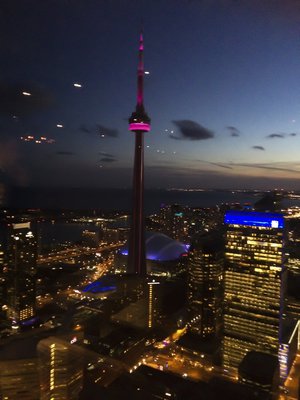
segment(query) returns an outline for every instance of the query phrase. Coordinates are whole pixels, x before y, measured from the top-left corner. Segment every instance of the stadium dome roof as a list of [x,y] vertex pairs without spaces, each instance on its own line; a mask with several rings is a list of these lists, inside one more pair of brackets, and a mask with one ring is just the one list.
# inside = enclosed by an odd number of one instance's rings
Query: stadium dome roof
[[[189,245],[185,245],[171,238],[164,234],[155,232],[146,232],[145,244],[146,246],[146,257],[148,260],[165,261],[170,261],[179,259],[180,257],[188,251]],[[128,243],[120,251],[122,255],[128,255]]]

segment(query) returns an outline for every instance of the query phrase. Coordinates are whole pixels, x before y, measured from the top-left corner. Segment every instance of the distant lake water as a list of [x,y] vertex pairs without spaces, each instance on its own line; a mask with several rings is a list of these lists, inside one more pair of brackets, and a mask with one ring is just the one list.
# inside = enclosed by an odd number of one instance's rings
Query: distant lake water
[[[150,214],[158,211],[161,206],[165,204],[172,204],[176,203],[194,207],[212,207],[219,204],[227,202],[234,203],[255,203],[260,197],[253,194],[249,194],[237,192],[225,192],[221,191],[193,192],[177,191],[155,190],[145,190],[145,206],[146,214]],[[38,197],[39,203],[35,203],[35,207],[39,204],[39,208],[57,208],[88,209],[117,210],[123,210],[130,211],[131,190],[106,190],[108,191],[96,192],[92,196],[84,191],[79,193],[75,196],[61,196],[54,202],[49,202],[50,197],[44,198]],[[66,241],[74,242],[82,240],[82,230],[94,228],[94,224],[61,223],[59,222],[52,223],[46,222],[40,224],[40,235],[42,244],[60,243]]]
[[92,224],[62,223],[58,222],[52,223],[47,222],[39,223],[39,234],[41,241],[41,245],[47,245],[60,243],[65,242],[71,242],[73,243],[82,240],[82,232],[86,229],[90,229],[96,226]]
[[[59,197],[43,196],[39,193],[38,197],[31,196],[26,198],[27,203],[21,203],[17,207],[79,209],[100,209],[105,211],[114,210],[119,210],[130,211],[131,190],[106,190],[93,192],[84,190],[76,193],[72,190],[70,194],[65,193]],[[243,204],[248,203],[253,204],[261,198],[263,194],[250,192],[222,191],[206,191],[192,192],[178,191],[156,190],[145,190],[145,204],[146,214],[157,212],[162,205],[176,203],[193,207],[211,207],[225,203],[238,203]],[[89,229],[93,229],[94,224],[61,223],[60,222],[52,223],[47,222],[40,224],[40,235],[42,244],[59,243],[66,241],[74,242],[82,240],[82,230]],[[282,203],[283,208],[294,205],[300,206],[300,200],[285,199]]]
[[[113,210],[118,210],[131,211],[131,199],[132,193],[130,189],[69,189],[63,188],[59,189],[45,188],[41,189],[21,188],[16,188],[11,191],[8,196],[7,205],[18,208],[68,209],[75,209],[82,210],[94,209],[106,211]],[[212,207],[224,203],[255,203],[262,195],[251,192],[223,191],[180,191],[158,190],[145,190],[145,207],[146,215],[158,211],[162,204],[172,204],[176,203],[196,207]]]

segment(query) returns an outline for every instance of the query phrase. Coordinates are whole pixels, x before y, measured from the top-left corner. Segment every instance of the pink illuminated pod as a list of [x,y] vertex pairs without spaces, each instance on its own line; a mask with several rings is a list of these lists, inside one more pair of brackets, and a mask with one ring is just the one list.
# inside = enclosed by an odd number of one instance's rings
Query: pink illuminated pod
[[144,132],[150,131],[150,120],[144,108],[143,100],[143,82],[144,76],[143,53],[144,49],[143,36],[141,33],[139,43],[137,81],[137,101],[136,108],[129,119],[129,130],[135,133],[135,148],[134,159],[133,182],[132,220],[129,241],[128,266],[127,271],[141,276],[147,275],[145,252],[145,233],[144,210]]

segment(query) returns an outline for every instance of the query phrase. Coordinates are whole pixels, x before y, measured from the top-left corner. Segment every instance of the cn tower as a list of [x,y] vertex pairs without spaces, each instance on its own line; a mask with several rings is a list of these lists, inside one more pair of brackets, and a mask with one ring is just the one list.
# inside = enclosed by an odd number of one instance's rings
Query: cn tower
[[143,53],[144,47],[143,40],[143,36],[141,33],[139,43],[138,61],[137,82],[137,102],[135,111],[132,114],[129,119],[129,130],[135,133],[135,148],[134,159],[133,182],[132,222],[129,240],[128,272],[132,272],[144,276],[147,274],[145,252],[145,238],[144,205],[144,132],[150,131],[150,119],[145,111],[143,101],[143,88],[144,74]]

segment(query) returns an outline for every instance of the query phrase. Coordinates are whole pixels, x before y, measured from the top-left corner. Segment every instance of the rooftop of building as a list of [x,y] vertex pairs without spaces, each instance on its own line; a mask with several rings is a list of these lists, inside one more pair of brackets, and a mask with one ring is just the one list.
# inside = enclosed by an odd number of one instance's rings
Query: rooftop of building
[[[211,391],[207,384],[203,382],[193,382],[167,372],[154,369],[144,365],[143,365],[131,374],[124,374],[117,378],[109,388],[108,386],[108,392],[119,394],[126,392],[129,399],[144,399],[171,398],[197,400],[216,400],[212,396]],[[165,394],[169,392],[169,396]]]
[[0,361],[8,361],[26,359],[31,359],[37,357],[36,348],[38,343],[40,339],[34,336],[29,337],[21,338],[12,337],[4,341],[0,346]]
[[209,355],[213,355],[216,351],[217,348],[219,344],[217,340],[218,339],[213,338],[205,340],[201,340],[200,336],[199,335],[195,333],[187,332],[185,335],[181,336],[179,340],[177,342],[178,345],[188,350],[200,352]]
[[220,231],[214,231],[201,234],[194,237],[191,246],[191,250],[196,249],[202,249],[202,251],[206,253],[210,253],[210,254],[219,252],[223,250],[225,244],[224,239],[223,232],[219,230]]
[[126,273],[117,275],[111,274],[105,275],[93,282],[83,287],[80,291],[87,293],[104,293],[113,292],[120,287],[124,286],[125,283],[129,289],[136,287],[136,285],[144,281],[143,277],[141,277],[135,274]]
[[241,383],[223,379],[218,377],[214,377],[210,380],[209,385],[212,390],[216,400],[265,400],[270,397],[266,397],[266,392],[257,387],[252,387],[248,385],[245,385]]
[[284,227],[284,218],[283,214],[278,213],[260,212],[246,211],[242,211],[230,210],[225,213],[224,220],[225,224],[230,225],[237,225],[251,227],[255,227],[274,228],[276,229]]
[[273,381],[276,372],[278,368],[278,360],[276,356],[262,352],[250,351],[245,356],[241,362],[238,369],[239,375],[243,378],[256,383],[263,385],[271,385]]

